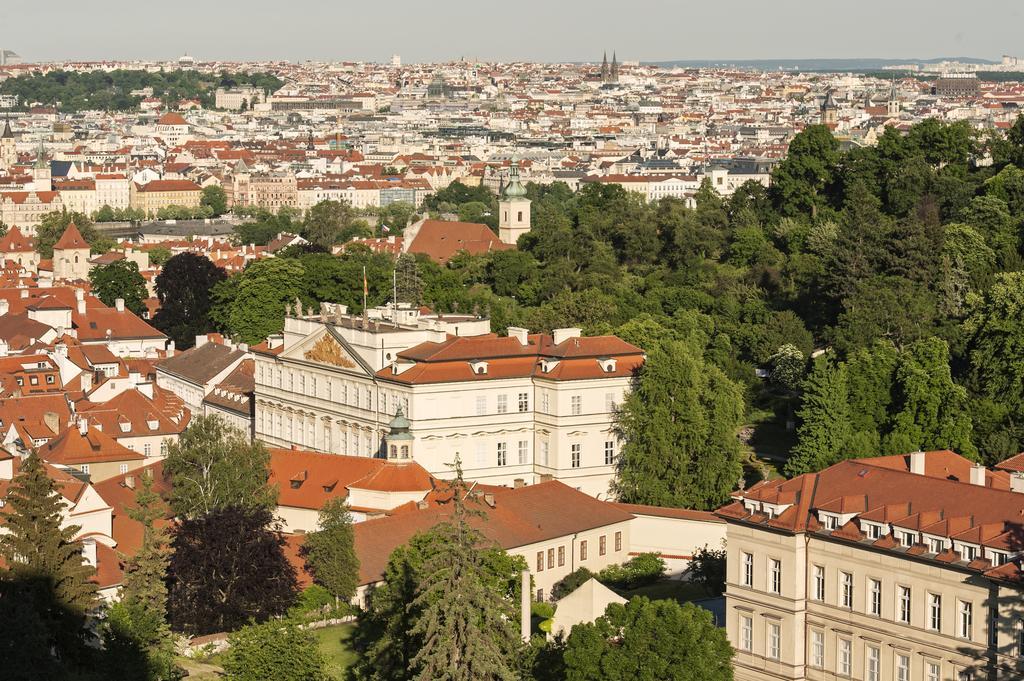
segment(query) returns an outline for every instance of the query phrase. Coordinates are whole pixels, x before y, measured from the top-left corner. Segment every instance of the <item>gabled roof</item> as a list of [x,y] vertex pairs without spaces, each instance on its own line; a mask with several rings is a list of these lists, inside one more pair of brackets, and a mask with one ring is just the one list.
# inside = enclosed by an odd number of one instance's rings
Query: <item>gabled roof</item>
[[0,252],[4,253],[27,252],[35,252],[35,239],[22,234],[20,230],[16,226],[10,228],[6,234],[0,238]]
[[246,353],[219,343],[207,342],[202,345],[178,353],[160,362],[156,367],[160,370],[184,378],[196,384],[204,385],[220,373],[242,359]]
[[477,223],[455,222],[428,219],[423,221],[411,242],[408,243],[407,251],[411,253],[421,253],[442,264],[446,263],[449,259],[460,251],[464,251],[472,255],[480,255],[502,250],[508,250],[514,247],[501,241],[487,225]]
[[68,226],[63,233],[61,237],[53,246],[53,250],[89,249],[89,245],[82,235],[76,225],[72,222]]
[[83,434],[78,427],[71,427],[39,449],[39,455],[47,462],[56,464],[75,465],[95,463],[132,461],[143,460],[144,456],[125,447],[106,434],[94,428],[90,428]]

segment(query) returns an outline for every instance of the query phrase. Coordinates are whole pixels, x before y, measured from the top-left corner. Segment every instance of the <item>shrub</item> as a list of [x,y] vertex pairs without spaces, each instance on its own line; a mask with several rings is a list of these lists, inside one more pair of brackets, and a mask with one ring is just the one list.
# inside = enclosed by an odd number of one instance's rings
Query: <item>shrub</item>
[[553,585],[551,594],[553,599],[558,600],[572,592],[595,575],[590,570],[582,566],[558,582]]

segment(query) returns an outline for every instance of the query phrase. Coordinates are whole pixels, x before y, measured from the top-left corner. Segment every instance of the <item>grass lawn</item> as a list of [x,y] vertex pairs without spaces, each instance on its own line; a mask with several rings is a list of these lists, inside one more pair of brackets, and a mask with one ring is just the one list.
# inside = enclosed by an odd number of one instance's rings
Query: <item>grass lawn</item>
[[623,597],[629,599],[635,596],[644,596],[652,600],[665,599],[673,599],[680,603],[703,599],[709,596],[702,587],[687,581],[663,579],[648,585],[642,586],[632,590],[622,592]]
[[331,677],[340,681],[348,667],[355,661],[356,656],[349,643],[355,626],[351,624],[342,624],[312,631],[319,641],[320,649],[327,662],[327,672]]

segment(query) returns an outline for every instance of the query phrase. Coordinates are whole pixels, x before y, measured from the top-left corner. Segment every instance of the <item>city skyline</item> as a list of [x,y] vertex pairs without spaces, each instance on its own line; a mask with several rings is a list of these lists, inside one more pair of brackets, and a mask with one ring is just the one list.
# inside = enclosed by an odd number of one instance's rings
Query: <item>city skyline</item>
[[153,35],[151,10],[146,6],[129,7],[103,0],[89,5],[64,7],[59,14],[40,6],[0,7],[0,25],[47,25],[46,45],[0,32],[0,45],[31,61],[126,59],[169,60],[187,53],[205,60],[344,60],[382,62],[399,53],[406,62],[452,61],[463,57],[491,61],[583,62],[599,60],[601,52],[615,50],[621,60],[645,61],[874,58],[907,59],[962,57],[996,59],[1015,50],[1021,8],[1009,0],[979,0],[966,15],[960,2],[945,0],[931,4],[927,31],[920,31],[921,14],[917,8],[867,0],[842,19],[842,33],[837,32],[834,7],[784,0],[771,6],[746,0],[731,4],[728,14],[714,6],[680,6],[665,2],[652,2],[643,16],[614,17],[620,8],[606,0],[553,5],[530,0],[491,9],[460,0],[446,3],[444,9],[400,0],[385,7],[372,4],[325,8],[307,0],[296,2],[283,31],[279,6],[263,0],[245,3],[243,13],[238,3],[202,4],[193,0],[184,0],[176,6],[180,16],[202,18],[179,30]]

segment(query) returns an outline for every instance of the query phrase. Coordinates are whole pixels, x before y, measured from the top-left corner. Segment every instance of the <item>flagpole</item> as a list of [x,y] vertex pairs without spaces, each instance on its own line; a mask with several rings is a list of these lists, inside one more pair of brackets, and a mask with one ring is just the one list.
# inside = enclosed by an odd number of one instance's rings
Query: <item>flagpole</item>
[[393,270],[393,306],[394,304],[393,313],[393,321],[396,326],[398,321],[397,316],[398,310],[397,287],[397,266]]

